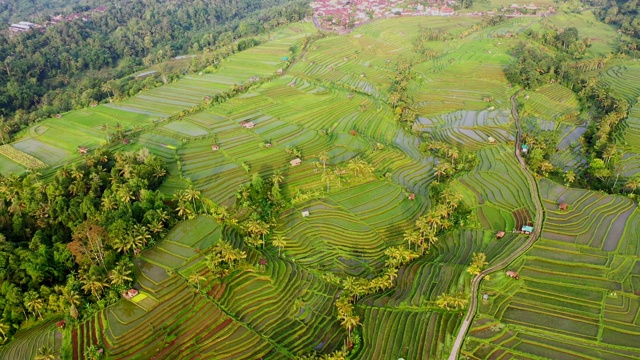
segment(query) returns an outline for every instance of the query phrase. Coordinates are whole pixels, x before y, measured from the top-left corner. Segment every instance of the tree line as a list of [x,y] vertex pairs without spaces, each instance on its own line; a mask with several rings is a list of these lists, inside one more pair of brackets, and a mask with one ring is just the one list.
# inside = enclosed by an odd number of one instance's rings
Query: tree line
[[[44,32],[34,31],[9,37],[5,32],[0,37],[0,59],[4,60],[0,68],[0,133],[5,142],[8,136],[41,118],[72,109],[85,107],[108,98],[112,94],[102,85],[110,80],[123,78],[140,69],[183,53],[196,53],[231,45],[238,39],[261,33],[304,17],[310,9],[304,1],[272,0],[258,2],[246,0],[230,2],[219,0],[200,0],[188,2],[151,0],[153,1],[133,0],[125,3],[117,2],[109,5],[108,11],[84,22],[79,19],[47,27]],[[131,95],[130,89],[149,86],[156,80],[149,80],[141,87],[137,87],[128,79],[124,95]],[[216,57],[209,57],[209,61],[215,61]]]
[[83,162],[60,169],[52,178],[44,180],[36,173],[0,178],[0,328],[4,329],[0,334],[0,342],[6,341],[25,320],[44,317],[50,314],[65,314],[72,321],[116,301],[133,281],[132,256],[161,238],[179,219],[171,204],[157,189],[167,174],[164,162],[144,148],[137,152],[117,153],[101,150],[86,156]]

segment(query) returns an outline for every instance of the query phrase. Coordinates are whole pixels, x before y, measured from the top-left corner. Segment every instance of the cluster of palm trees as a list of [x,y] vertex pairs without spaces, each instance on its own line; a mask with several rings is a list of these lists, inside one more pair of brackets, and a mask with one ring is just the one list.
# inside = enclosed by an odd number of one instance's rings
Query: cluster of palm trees
[[108,273],[106,278],[100,274],[95,272],[80,272],[80,281],[82,285],[82,289],[87,293],[93,295],[98,300],[100,300],[102,295],[107,288],[112,287],[122,290],[127,288],[133,280],[132,275],[132,264],[127,261],[120,261]]
[[467,270],[467,272],[473,276],[475,276],[481,273],[484,268],[488,263],[486,260],[486,254],[484,253],[473,253],[472,260],[471,264]]
[[415,223],[416,229],[405,231],[404,238],[410,249],[413,244],[416,250],[420,249],[420,253],[423,254],[439,241],[437,235],[442,231],[450,229],[454,225],[451,220],[451,216],[458,207],[462,199],[462,195],[447,189],[440,194],[439,203],[435,206],[424,215],[418,218]]
[[271,230],[271,224],[267,222],[262,220],[258,217],[256,213],[253,213],[249,219],[242,224],[243,229],[245,230],[248,235],[245,239],[245,242],[250,245],[256,247],[262,246],[264,249],[265,240],[265,236],[269,234]]
[[344,179],[345,175],[350,174],[357,179],[365,179],[374,173],[375,169],[370,163],[358,156],[348,161],[346,167],[338,165],[336,165],[331,169],[327,169],[327,163],[329,159],[327,151],[323,151],[317,156],[320,161],[317,166],[322,168],[321,180],[326,184],[326,191],[330,192],[330,184],[335,181],[340,190],[342,187],[342,182],[350,179]]
[[201,192],[193,187],[191,184],[187,189],[175,192],[173,196],[175,201],[177,202],[177,206],[175,210],[182,219],[189,219],[195,217],[197,214],[202,213],[208,214],[208,210],[203,201]]
[[464,309],[467,305],[469,301],[467,295],[462,292],[451,294],[440,294],[436,299],[436,305],[439,307],[449,311],[452,309],[455,310],[460,310]]
[[237,268],[238,264],[245,259],[247,256],[246,252],[235,248],[228,241],[220,239],[209,254],[205,256],[205,264],[217,277],[224,277],[228,275]]

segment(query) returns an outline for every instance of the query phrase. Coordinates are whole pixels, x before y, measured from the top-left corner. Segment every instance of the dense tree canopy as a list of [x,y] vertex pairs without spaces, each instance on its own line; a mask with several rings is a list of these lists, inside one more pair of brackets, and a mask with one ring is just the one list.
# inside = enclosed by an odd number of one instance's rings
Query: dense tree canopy
[[[103,86],[108,80],[126,77],[136,70],[173,57],[178,54],[195,52],[225,46],[242,37],[259,33],[290,21],[296,21],[305,16],[310,9],[304,1],[271,0],[267,1],[249,1],[199,0],[186,3],[180,1],[135,0],[110,4],[106,12],[92,15],[86,23],[79,19],[47,27],[43,32],[35,31],[10,37],[6,32],[0,36],[0,101],[0,133],[10,134],[39,118],[78,107],[84,107],[107,98],[113,93],[114,86]],[[242,47],[249,47],[252,43],[244,43]]]
[[155,190],[167,174],[163,161],[144,149],[136,153],[112,153],[101,151],[86,157],[84,163],[59,170],[52,179],[42,180],[34,172],[23,177],[12,176],[0,179],[0,323],[15,328],[28,317],[41,317],[48,313],[66,313],[76,318],[82,301],[105,304],[118,298],[120,293],[133,279],[129,256],[160,238],[176,222],[176,214],[166,203],[162,194]]

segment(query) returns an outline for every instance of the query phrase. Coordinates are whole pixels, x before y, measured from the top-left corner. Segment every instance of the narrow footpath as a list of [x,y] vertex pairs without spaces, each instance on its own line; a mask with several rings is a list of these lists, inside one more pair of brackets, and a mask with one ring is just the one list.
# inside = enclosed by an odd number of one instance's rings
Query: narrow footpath
[[516,251],[500,262],[486,269],[476,276],[472,281],[472,285],[471,298],[469,304],[469,310],[462,323],[448,360],[457,360],[461,347],[477,311],[478,295],[479,286],[484,276],[496,271],[501,270],[530,248],[540,235],[542,227],[544,213],[542,204],[539,193],[537,184],[533,176],[526,168],[525,162],[521,154],[521,142],[522,132],[516,98],[520,91],[511,97],[512,109],[512,115],[516,122],[517,132],[515,146],[515,155],[527,179],[536,210],[534,230],[530,235],[527,241]]

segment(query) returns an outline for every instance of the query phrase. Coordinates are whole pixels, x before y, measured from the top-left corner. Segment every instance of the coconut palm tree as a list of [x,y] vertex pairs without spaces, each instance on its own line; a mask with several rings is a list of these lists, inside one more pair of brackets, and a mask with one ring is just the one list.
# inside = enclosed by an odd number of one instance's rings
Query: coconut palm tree
[[200,292],[200,282],[206,280],[205,277],[202,276],[196,272],[194,272],[194,273],[190,275],[188,281],[189,283],[197,285],[197,291]]
[[281,253],[281,249],[286,246],[286,242],[283,236],[279,234],[280,235],[276,235],[274,239],[272,241],[272,245],[278,248],[278,255],[279,257]]
[[109,130],[109,125],[106,123],[101,125],[100,130],[105,132],[107,140],[107,143],[110,143]]
[[184,192],[185,198],[188,201],[192,201],[193,203],[193,207],[194,211],[197,209],[196,204],[196,200],[200,200],[201,198],[201,192],[197,190],[190,185]]
[[86,293],[90,293],[94,295],[100,301],[100,295],[106,287],[110,287],[110,285],[95,275],[83,275],[79,281],[83,284],[82,288]]
[[41,311],[44,307],[44,301],[39,297],[37,293],[33,291],[30,291],[25,294],[24,298],[24,302],[25,308],[35,316],[38,315],[42,319]]
[[567,185],[568,186],[574,182],[576,178],[576,176],[573,170],[570,170],[566,172],[563,174],[564,180]]
[[59,358],[55,355],[54,351],[51,347],[44,345],[38,349],[35,357],[33,358],[36,360],[54,360]]
[[628,190],[631,193],[635,192],[639,187],[640,189],[640,177],[634,177],[636,178],[632,178],[628,179],[628,180],[624,186],[624,188]]
[[110,282],[111,280],[111,285],[119,286],[124,285],[126,282],[134,280],[129,276],[132,271],[124,264],[120,263],[110,271],[109,276]]
[[320,153],[318,157],[321,162],[322,162],[323,166],[323,172],[326,172],[326,163],[329,159],[327,151],[324,151]]
[[10,327],[9,329],[9,326],[1,322],[0,323],[0,343],[4,343],[6,341]]
[[352,329],[359,325],[360,325],[360,320],[359,316],[350,314],[346,314],[342,317],[341,321],[341,325],[345,327],[348,331],[348,338],[351,339],[351,335]]

